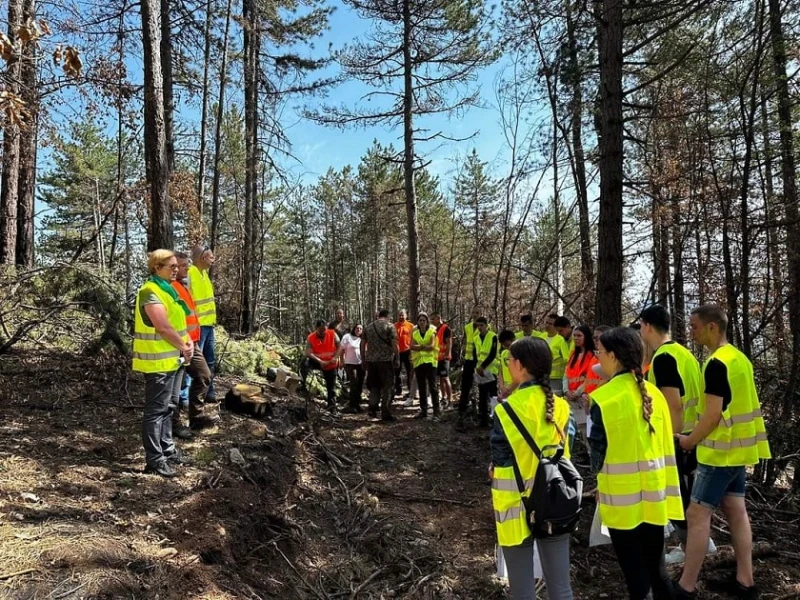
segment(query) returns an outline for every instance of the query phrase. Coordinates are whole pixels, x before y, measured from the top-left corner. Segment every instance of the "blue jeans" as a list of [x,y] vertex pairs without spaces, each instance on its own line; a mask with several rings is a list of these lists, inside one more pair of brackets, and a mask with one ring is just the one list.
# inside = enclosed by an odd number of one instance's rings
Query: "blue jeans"
[[[208,389],[206,393],[206,401],[214,401],[216,397],[214,386],[215,345],[214,326],[200,326],[201,334],[198,345],[203,354],[211,374],[211,377]],[[187,402],[188,400],[188,388],[192,380],[187,376],[184,384],[187,388]]]
[[699,464],[696,472],[691,494],[691,501],[710,509],[714,510],[720,506],[722,500],[725,495],[744,497],[746,486],[746,470],[744,466],[721,467]]

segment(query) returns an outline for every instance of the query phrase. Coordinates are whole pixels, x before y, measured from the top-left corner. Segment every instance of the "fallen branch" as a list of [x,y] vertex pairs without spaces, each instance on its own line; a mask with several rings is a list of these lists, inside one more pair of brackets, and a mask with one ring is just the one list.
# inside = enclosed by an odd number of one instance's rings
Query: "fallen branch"
[[384,572],[385,568],[384,566],[376,571],[371,575],[356,588],[352,593],[349,600],[355,600],[360,592],[364,590],[374,579]]
[[35,568],[28,568],[18,571],[4,574],[0,574],[0,580],[4,580],[23,575],[35,572],[39,569]]
[[429,496],[421,496],[397,493],[386,489],[373,487],[371,485],[370,489],[375,495],[392,497],[412,502],[429,503],[429,504],[442,503],[468,507],[474,507],[474,501],[465,501],[439,497]]

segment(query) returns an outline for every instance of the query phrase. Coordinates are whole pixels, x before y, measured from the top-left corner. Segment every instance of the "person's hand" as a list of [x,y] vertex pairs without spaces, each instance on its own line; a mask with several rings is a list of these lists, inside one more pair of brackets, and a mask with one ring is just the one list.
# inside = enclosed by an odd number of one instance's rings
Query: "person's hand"
[[490,463],[488,469],[488,477],[491,481],[493,478],[494,468],[492,463]]
[[188,341],[180,350],[182,355],[186,363],[188,363],[191,361],[193,354],[193,345],[191,341]]
[[590,397],[585,393],[581,394],[581,399],[583,403],[585,409],[588,411],[590,407]]
[[685,451],[691,451],[696,445],[690,441],[690,436],[681,434],[675,434],[675,437],[678,439],[680,447]]

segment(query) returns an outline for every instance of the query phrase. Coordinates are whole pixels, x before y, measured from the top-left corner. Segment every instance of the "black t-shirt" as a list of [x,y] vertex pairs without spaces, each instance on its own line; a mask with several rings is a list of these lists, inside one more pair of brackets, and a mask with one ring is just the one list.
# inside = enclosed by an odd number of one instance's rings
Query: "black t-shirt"
[[[662,388],[668,387],[677,388],[681,397],[685,396],[685,388],[678,367],[676,359],[671,355],[667,353],[661,353],[654,358],[651,366],[657,387]],[[670,344],[675,342],[666,342]]]
[[727,375],[727,368],[725,364],[718,359],[712,358],[706,366],[704,375],[705,391],[706,395],[713,395],[721,397],[723,400],[722,410],[725,411],[732,399],[732,394]]

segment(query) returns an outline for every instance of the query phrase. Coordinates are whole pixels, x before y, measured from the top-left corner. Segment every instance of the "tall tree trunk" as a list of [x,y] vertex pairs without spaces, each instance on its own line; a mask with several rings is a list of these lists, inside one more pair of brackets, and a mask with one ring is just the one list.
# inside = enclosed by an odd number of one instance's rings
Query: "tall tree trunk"
[[[0,264],[14,264],[16,260],[16,249],[18,205],[20,126],[10,123],[4,127],[2,164],[2,181],[0,185]],[[5,91],[11,94],[20,93],[21,60],[19,54],[15,53],[8,62]],[[22,23],[23,11],[23,0],[9,0],[8,23],[8,38],[17,45],[16,31]]]
[[216,113],[214,159],[212,186],[212,206],[210,244],[212,248],[216,248],[218,237],[219,219],[221,162],[222,144],[222,125],[224,117],[225,95],[226,89],[228,54],[232,0],[227,0],[225,23],[220,71],[220,83]]
[[[780,221],[782,213],[780,203],[775,197],[774,184],[773,158],[770,138],[771,132],[768,116],[768,106],[766,96],[762,90],[761,101],[761,117],[763,148],[764,180],[765,190],[765,219],[768,225],[766,229],[768,261],[771,273],[767,280],[772,286],[771,300],[777,308],[783,304],[783,285],[784,279],[781,256],[781,248],[776,228],[772,223]],[[786,376],[786,352],[787,340],[785,320],[783,318],[783,310],[780,310],[774,321],[776,343],[775,349],[779,374],[780,379]]]
[[404,88],[403,102],[404,122],[404,155],[403,170],[408,232],[408,301],[410,315],[415,322],[420,309],[420,272],[416,196],[414,169],[415,152],[414,147],[413,108],[413,63],[411,41],[412,30],[411,11],[411,0],[403,0],[403,46]]
[[668,306],[669,296],[669,267],[670,263],[669,256],[668,230],[664,222],[660,188],[656,187],[652,202],[653,254],[653,258],[655,287],[654,300],[658,303]]
[[209,78],[211,58],[211,48],[212,42],[211,31],[213,10],[212,12],[213,0],[208,0],[206,4],[206,18],[204,34],[204,55],[203,78],[201,109],[200,138],[197,197],[198,195],[198,211],[202,222],[204,221],[205,199],[205,189],[207,162],[207,140],[209,95]]
[[172,61],[171,27],[170,12],[170,0],[160,0],[160,25],[161,31],[160,48],[163,82],[166,154],[170,176],[174,170],[175,149],[174,140],[174,93]]
[[582,137],[583,94],[582,94],[580,66],[576,32],[576,23],[572,10],[572,0],[567,0],[566,5],[567,38],[569,65],[569,78],[571,82],[571,96],[569,104],[571,139],[572,171],[576,192],[579,217],[579,228],[581,271],[581,311],[587,322],[594,322],[594,265],[593,260],[585,160],[585,155]]
[[245,169],[245,227],[243,253],[241,321],[243,333],[252,333],[254,326],[255,304],[255,289],[254,270],[250,264],[256,260],[255,227],[258,179],[258,88],[259,18],[256,6],[256,0],[245,0],[243,4],[244,28],[244,55],[245,59],[244,78],[246,164]]
[[[37,86],[37,45],[32,43],[25,46],[21,54],[21,87],[20,92],[30,116],[28,124],[20,133],[19,148],[19,157],[17,225],[15,260],[18,265],[32,267],[34,263],[34,224],[35,190],[39,117],[39,102]],[[36,19],[36,0],[23,0],[23,9],[22,22]]]
[[144,90],[144,141],[146,174],[150,195],[150,220],[147,247],[148,251],[173,247],[173,230],[172,207],[169,195],[169,158],[167,154],[167,144],[164,103],[163,77],[160,52],[161,42],[159,7],[156,0],[140,0],[143,34]]
[[686,337],[685,292],[683,266],[684,235],[682,229],[680,198],[674,195],[671,199],[671,229],[673,280],[672,290],[673,296],[671,315],[671,325],[672,335],[675,340],[682,344],[686,344]]
[[[769,0],[770,28],[777,93],[781,149],[783,197],[787,226],[787,257],[789,276],[789,321],[792,334],[792,356],[789,383],[784,399],[782,419],[787,422],[791,419],[800,400],[800,326],[800,208],[798,200],[793,142],[793,124],[791,99],[789,91],[786,65],[787,61],[780,4],[779,0]],[[800,477],[795,477],[795,483],[800,482]]]
[[598,324],[619,325],[622,320],[621,304],[622,298],[623,254],[622,242],[623,190],[623,103],[622,80],[623,54],[623,0],[604,0],[596,3],[600,70],[600,138],[599,142],[600,202],[598,228],[598,265],[595,319]]

